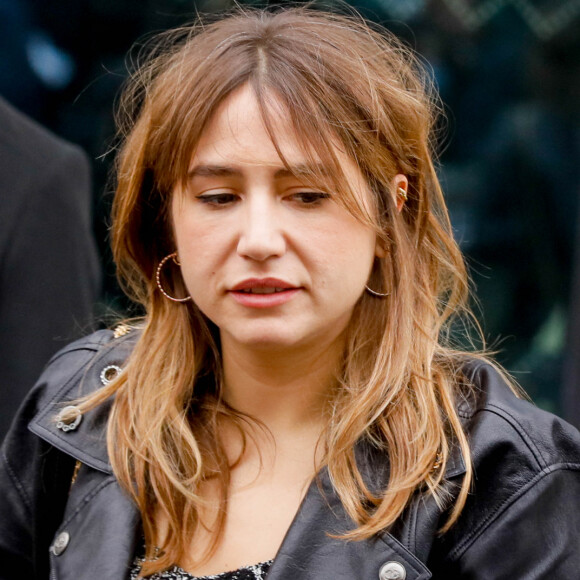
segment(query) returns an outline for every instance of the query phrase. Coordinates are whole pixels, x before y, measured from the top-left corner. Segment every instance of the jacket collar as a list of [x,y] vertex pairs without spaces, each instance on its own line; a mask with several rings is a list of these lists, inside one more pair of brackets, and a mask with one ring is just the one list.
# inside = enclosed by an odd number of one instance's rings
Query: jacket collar
[[[106,441],[106,427],[111,405],[110,400],[82,416],[80,422],[74,429],[64,431],[58,423],[57,417],[60,411],[80,398],[94,392],[103,386],[108,377],[118,369],[122,370],[136,340],[136,333],[132,333],[122,338],[108,343],[104,347],[100,344],[88,343],[73,344],[70,349],[61,353],[61,358],[76,350],[86,351],[87,354],[80,365],[63,385],[46,384],[46,392],[54,395],[42,402],[40,410],[29,424],[29,429],[56,448],[73,457],[80,462],[110,475],[112,470],[108,455]],[[111,331],[106,331],[108,340],[113,337]]]
[[[137,333],[133,332],[100,348],[87,365],[83,365],[74,374],[41,409],[29,425],[29,429],[52,445],[83,463],[108,474],[112,473],[106,445],[106,425],[110,410],[111,402],[107,401],[94,410],[88,412],[74,430],[64,431],[58,427],[56,417],[61,409],[75,402],[80,397],[92,393],[103,386],[108,369],[123,369],[137,338]],[[374,451],[363,444],[356,447],[357,459],[363,476],[372,489],[382,489],[386,483],[389,474],[384,457],[379,459],[380,452]],[[465,464],[460,448],[455,446],[446,467],[445,478],[453,478],[465,473]]]
[[[268,576],[269,580],[305,580],[311,578],[345,580],[355,578],[379,580],[403,577],[386,574],[384,566],[403,566],[407,580],[427,580],[432,574],[413,553],[415,549],[404,546],[391,534],[387,532],[363,541],[346,541],[338,537],[355,527],[333,489],[327,471],[323,470],[309,488],[301,506],[284,540]],[[74,402],[79,396],[88,394],[101,387],[103,372],[108,368],[124,366],[136,338],[133,333],[104,347],[94,348],[88,363],[81,365],[39,412],[28,426],[32,431],[52,445],[83,463],[106,474],[112,473],[106,445],[106,423],[110,408],[110,401],[85,414],[76,429],[64,431],[58,427],[55,418],[60,408]],[[388,463],[384,455],[361,442],[355,451],[363,476],[373,490],[383,488],[388,478]],[[446,469],[446,477],[451,478],[464,473],[466,467],[458,447],[453,453]]]

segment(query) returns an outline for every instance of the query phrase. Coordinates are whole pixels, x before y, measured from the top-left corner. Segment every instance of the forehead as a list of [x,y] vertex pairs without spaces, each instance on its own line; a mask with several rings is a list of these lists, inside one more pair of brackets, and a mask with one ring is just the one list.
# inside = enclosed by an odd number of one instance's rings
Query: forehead
[[193,157],[192,163],[204,163],[208,161],[235,162],[244,165],[280,165],[283,161],[280,154],[291,164],[303,164],[303,146],[296,137],[287,112],[277,98],[268,94],[267,109],[268,119],[271,125],[271,132],[268,131],[260,104],[252,88],[247,83],[229,95],[220,105],[207,124],[196,147]]

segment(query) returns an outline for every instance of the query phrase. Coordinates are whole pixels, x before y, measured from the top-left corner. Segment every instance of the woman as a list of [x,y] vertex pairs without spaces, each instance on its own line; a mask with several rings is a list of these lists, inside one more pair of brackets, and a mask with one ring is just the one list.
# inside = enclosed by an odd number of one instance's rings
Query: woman
[[156,50],[135,78],[121,105],[129,120],[119,159],[112,242],[120,276],[129,294],[147,310],[141,324],[98,333],[70,346],[53,359],[21,413],[4,448],[1,477],[0,528],[5,577],[104,578],[343,578],[420,579],[432,577],[491,578],[572,578],[580,567],[577,509],[580,495],[580,436],[571,426],[519,399],[486,358],[454,350],[445,339],[451,315],[463,310],[467,286],[462,257],[453,239],[430,151],[435,101],[413,57],[392,38],[358,20],[300,9],[271,12],[240,12],[213,24],[171,33],[171,47]]

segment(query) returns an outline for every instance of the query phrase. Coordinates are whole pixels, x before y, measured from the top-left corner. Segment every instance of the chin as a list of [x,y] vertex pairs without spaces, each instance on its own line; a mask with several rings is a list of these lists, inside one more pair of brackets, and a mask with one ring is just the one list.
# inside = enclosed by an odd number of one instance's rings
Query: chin
[[237,339],[238,344],[242,344],[248,348],[253,348],[259,350],[271,350],[292,349],[303,344],[304,341],[285,335],[275,334],[269,333],[271,334],[263,334],[241,337]]
[[274,350],[293,349],[308,342],[308,337],[296,332],[292,332],[287,325],[282,328],[248,328],[249,324],[238,332],[229,332],[229,342],[234,343],[245,348],[260,350]]

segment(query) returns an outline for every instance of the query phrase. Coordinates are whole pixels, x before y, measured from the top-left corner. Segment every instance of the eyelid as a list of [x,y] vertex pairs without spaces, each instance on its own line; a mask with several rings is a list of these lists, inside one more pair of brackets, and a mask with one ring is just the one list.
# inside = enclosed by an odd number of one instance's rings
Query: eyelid
[[236,193],[229,191],[211,191],[209,192],[205,192],[195,195],[195,199],[203,203],[210,205],[227,205],[228,203],[232,203],[236,201],[238,197]]
[[306,190],[301,190],[293,192],[288,196],[292,198],[303,196],[312,196],[313,202],[317,201],[319,202],[325,199],[329,199],[332,197],[330,193],[324,191],[316,190],[312,190],[304,189]]
[[[232,205],[241,199],[239,192],[230,191],[209,190],[194,195],[196,200],[203,204],[216,207]],[[315,189],[297,189],[287,193],[284,197],[290,201],[305,206],[315,206],[320,205],[323,201],[331,198],[332,194],[328,192]]]

